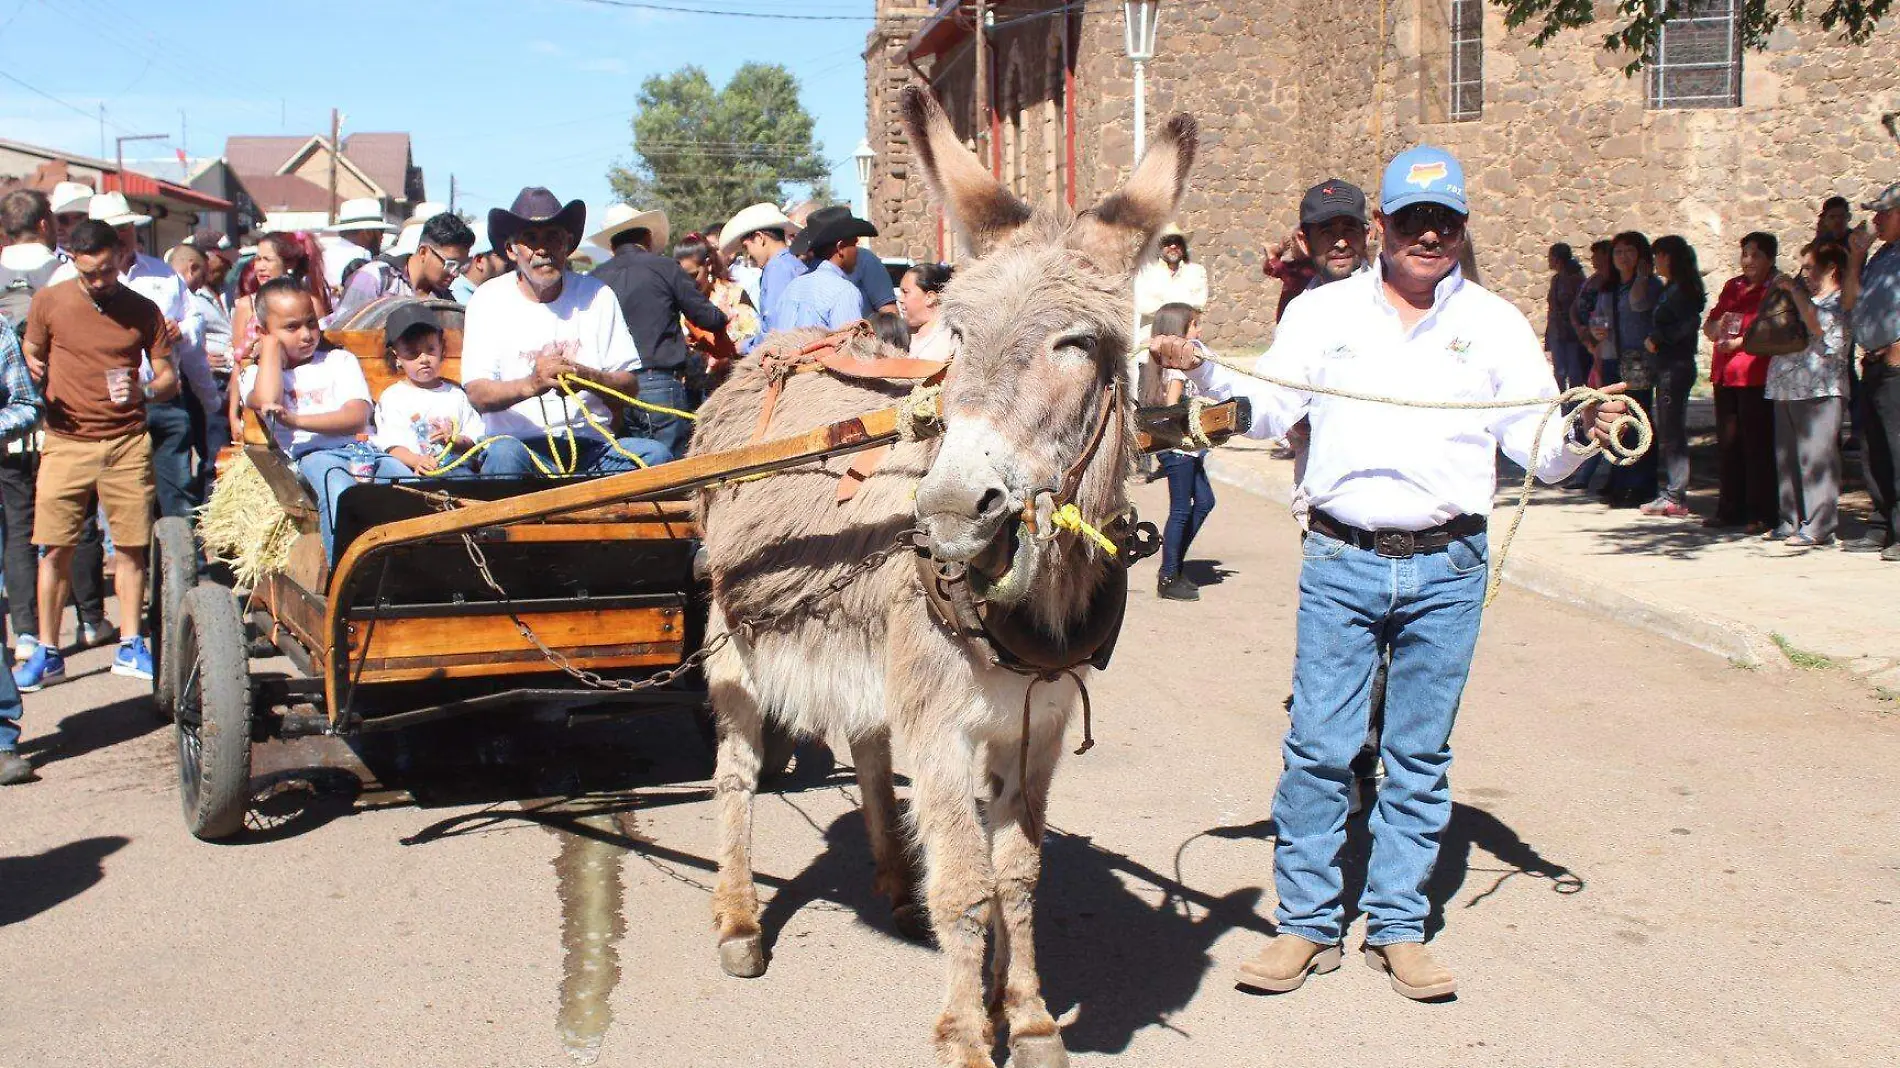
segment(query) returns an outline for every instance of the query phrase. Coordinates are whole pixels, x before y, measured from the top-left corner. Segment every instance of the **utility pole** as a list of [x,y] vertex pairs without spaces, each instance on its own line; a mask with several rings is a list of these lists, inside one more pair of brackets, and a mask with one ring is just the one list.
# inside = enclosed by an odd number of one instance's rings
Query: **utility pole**
[[330,130],[330,155],[328,173],[328,222],[334,226],[337,219],[338,158],[340,154],[340,114],[336,108],[332,108]]
[[976,105],[976,115],[973,124],[978,157],[989,167],[989,141],[991,102],[990,97],[987,29],[988,17],[988,0],[977,0],[975,5],[974,98]]
[[106,129],[105,106],[103,102],[98,106],[99,120],[99,125],[100,147],[99,154],[102,159],[105,155],[106,151]]
[[162,134],[148,134],[146,135],[133,135],[121,136],[115,139],[116,152],[117,180],[119,184],[119,192],[126,193],[126,186],[124,175],[125,171],[123,159],[123,145],[129,141],[160,140],[167,139],[168,135]]
[[450,193],[449,210],[450,214],[455,214],[457,205],[457,185],[455,173],[451,172],[450,179]]

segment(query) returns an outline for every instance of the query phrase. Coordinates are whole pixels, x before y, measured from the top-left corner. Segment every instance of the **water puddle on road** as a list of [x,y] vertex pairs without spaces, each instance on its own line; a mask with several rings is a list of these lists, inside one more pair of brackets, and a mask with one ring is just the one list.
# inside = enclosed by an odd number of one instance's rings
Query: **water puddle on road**
[[544,811],[549,815],[568,814],[572,830],[551,825],[549,829],[560,841],[559,853],[553,861],[562,916],[563,972],[559,990],[557,1029],[564,1048],[577,1064],[592,1065],[598,1060],[601,1045],[613,1019],[611,997],[621,977],[619,945],[625,933],[623,859],[628,850],[622,843],[625,839],[643,840],[635,833],[632,814],[580,810],[576,807],[558,806]]

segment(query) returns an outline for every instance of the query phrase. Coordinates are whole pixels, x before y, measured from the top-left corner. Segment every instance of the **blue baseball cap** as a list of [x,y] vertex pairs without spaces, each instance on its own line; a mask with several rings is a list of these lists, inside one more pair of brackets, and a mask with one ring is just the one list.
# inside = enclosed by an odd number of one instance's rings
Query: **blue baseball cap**
[[1402,151],[1387,165],[1382,178],[1380,205],[1381,211],[1389,214],[1409,205],[1419,203],[1434,203],[1443,205],[1462,214],[1469,214],[1463,168],[1456,158],[1442,148],[1425,145]]

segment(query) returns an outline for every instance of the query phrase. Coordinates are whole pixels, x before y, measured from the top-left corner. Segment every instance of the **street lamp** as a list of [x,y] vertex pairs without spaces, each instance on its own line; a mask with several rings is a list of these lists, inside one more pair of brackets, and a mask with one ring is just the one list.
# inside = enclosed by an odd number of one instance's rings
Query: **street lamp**
[[1145,64],[1155,56],[1159,0],[1124,0],[1125,34],[1125,52],[1133,67],[1134,93],[1134,154],[1137,162],[1145,150]]
[[870,212],[869,203],[873,164],[877,155],[866,137],[861,140],[853,154],[856,167],[861,197],[860,218],[868,219]]

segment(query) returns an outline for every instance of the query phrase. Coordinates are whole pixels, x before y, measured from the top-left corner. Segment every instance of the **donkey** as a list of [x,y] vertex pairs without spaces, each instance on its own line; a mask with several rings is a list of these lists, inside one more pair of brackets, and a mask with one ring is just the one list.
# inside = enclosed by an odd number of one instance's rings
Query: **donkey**
[[[714,593],[706,640],[730,639],[704,666],[720,735],[715,777],[719,874],[712,901],[722,964],[730,975],[760,976],[765,966],[751,859],[751,815],[767,718],[800,734],[849,738],[874,860],[876,891],[890,898],[902,928],[918,887],[898,828],[890,746],[901,745],[913,777],[908,827],[923,852],[923,902],[949,977],[934,1037],[940,1065],[991,1068],[996,1025],[1006,1027],[1012,1064],[1049,1068],[1069,1063],[1056,1023],[1043,1002],[1033,951],[1032,917],[1048,791],[1079,688],[1067,679],[1040,682],[1000,667],[930,613],[914,554],[901,551],[833,595],[821,591],[913,526],[932,559],[966,566],[971,586],[992,610],[1006,609],[1057,646],[1081,626],[1120,566],[1085,538],[1029,533],[1026,518],[1067,475],[1083,517],[1098,524],[1122,513],[1133,447],[1126,365],[1131,345],[1128,290],[1136,260],[1175,211],[1196,146],[1196,124],[1185,114],[1169,121],[1124,188],[1071,219],[1031,208],[1008,193],[961,143],[935,99],[916,86],[903,94],[904,118],[930,189],[979,252],[944,290],[943,314],[961,345],[940,397],[944,432],[936,441],[899,443],[847,504],[835,502],[841,462],[704,492],[697,503]],[[816,373],[784,376],[765,436],[779,437],[889,405],[910,386]],[[743,445],[758,433],[771,379],[764,361],[748,358],[703,407],[693,449],[704,453]],[[751,630],[745,622],[814,594],[827,597],[813,612]],[[764,346],[770,354],[796,353],[816,332],[779,334]],[[846,347],[853,356],[900,355],[867,338]],[[993,952],[987,1004],[983,963],[988,939]]]

